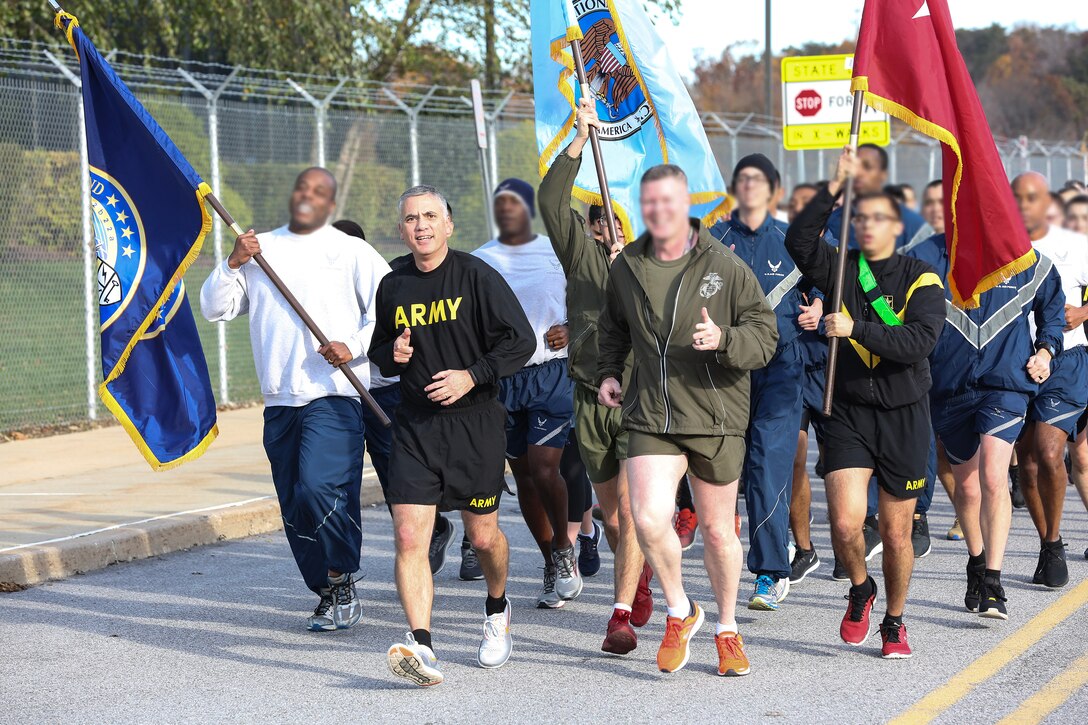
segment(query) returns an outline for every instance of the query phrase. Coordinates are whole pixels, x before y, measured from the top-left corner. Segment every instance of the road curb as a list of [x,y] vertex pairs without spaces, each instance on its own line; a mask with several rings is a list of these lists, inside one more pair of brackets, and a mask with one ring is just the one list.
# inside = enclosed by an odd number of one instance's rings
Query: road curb
[[[186,513],[143,523],[122,525],[117,528],[51,543],[34,546],[0,554],[0,592],[8,592],[125,562],[143,559],[233,539],[239,539],[283,529],[278,500],[273,496],[263,499],[201,512]],[[364,480],[361,495],[361,505],[368,506],[383,502],[382,492],[376,480]]]

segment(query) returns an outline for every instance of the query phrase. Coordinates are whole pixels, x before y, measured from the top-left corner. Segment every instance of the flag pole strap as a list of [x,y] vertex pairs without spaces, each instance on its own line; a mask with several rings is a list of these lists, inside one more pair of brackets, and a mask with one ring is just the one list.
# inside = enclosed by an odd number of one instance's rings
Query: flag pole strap
[[[853,199],[853,179],[848,177],[844,194],[842,221],[840,229],[838,254],[835,280],[829,313],[841,313],[847,259],[849,247],[849,238]],[[827,364],[825,370],[825,386],[822,412],[826,417],[831,415],[834,390],[836,379],[837,362],[841,338],[833,337],[829,339]],[[864,107],[864,91],[858,90],[853,93],[853,107],[849,146],[856,153],[860,131],[861,118]]]
[[[611,234],[611,243],[614,244],[619,239],[617,221],[614,213],[600,145],[598,129],[594,127],[589,128],[589,139],[594,158],[605,218]],[[575,67],[576,78],[581,87],[583,98],[589,98],[593,96],[588,82],[579,38],[570,41],[570,45]]]
[[[253,259],[269,279],[314,336],[323,345],[329,344],[329,340],[275,271],[271,267],[261,254],[255,254]],[[391,423],[388,417],[372,397],[349,365],[345,363],[337,366],[383,426],[389,427]],[[219,216],[238,237],[245,233],[214,194],[207,194],[205,198]]]

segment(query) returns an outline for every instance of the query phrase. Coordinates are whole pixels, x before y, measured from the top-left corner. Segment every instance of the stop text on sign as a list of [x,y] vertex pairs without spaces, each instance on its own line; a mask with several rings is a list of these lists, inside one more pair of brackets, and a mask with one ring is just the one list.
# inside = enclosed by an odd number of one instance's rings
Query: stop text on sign
[[802,116],[809,117],[816,115],[824,105],[821,97],[816,91],[809,89],[801,91],[795,98],[794,103],[794,107]]

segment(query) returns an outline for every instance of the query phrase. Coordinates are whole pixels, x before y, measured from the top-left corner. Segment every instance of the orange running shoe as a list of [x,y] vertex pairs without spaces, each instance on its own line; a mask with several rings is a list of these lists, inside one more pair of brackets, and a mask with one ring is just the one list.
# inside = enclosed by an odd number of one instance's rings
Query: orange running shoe
[[689,641],[700,629],[704,621],[704,611],[692,600],[691,600],[692,614],[683,619],[668,616],[666,622],[666,631],[657,655],[657,664],[660,671],[665,672],[677,672],[687,664],[689,657]]
[[739,634],[728,633],[716,634],[715,641],[719,657],[718,676],[740,676],[747,675],[750,671],[749,661],[745,653],[743,639]]
[[739,538],[741,537],[742,523],[742,518],[740,514],[736,512],[735,517],[735,528],[737,537]]
[[679,510],[675,522],[674,527],[680,542],[683,551],[687,551],[693,547],[696,541],[696,534],[698,523],[697,516],[695,512],[689,509],[684,508]]

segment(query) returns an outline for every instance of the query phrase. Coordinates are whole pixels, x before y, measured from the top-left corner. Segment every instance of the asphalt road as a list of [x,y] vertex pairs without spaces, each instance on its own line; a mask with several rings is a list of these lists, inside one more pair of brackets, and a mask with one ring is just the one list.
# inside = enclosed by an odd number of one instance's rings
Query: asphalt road
[[[483,582],[458,582],[456,547],[438,581],[433,638],[447,682],[436,688],[421,691],[391,676],[383,652],[406,631],[392,579],[391,525],[384,507],[364,511],[363,622],[353,630],[319,634],[305,632],[302,621],[316,602],[301,583],[282,535],[268,535],[119,566],[0,597],[0,722],[118,722],[301,721],[454,723],[563,722],[882,722],[904,714],[907,721],[969,722],[1083,722],[1088,715],[1087,660],[1088,603],[1088,516],[1070,488],[1066,530],[1072,583],[1060,591],[1030,585],[1038,544],[1025,512],[1017,510],[1005,573],[1011,620],[996,624],[962,611],[964,546],[941,538],[951,521],[951,509],[942,491],[932,513],[933,553],[918,563],[905,618],[916,656],[907,661],[882,661],[876,637],[858,651],[837,640],[845,586],[830,579],[830,550],[821,485],[816,484],[814,538],[826,564],[792,592],[777,614],[738,609],[753,668],[746,678],[718,678],[711,626],[695,638],[691,663],[680,673],[664,675],[653,666],[664,623],[662,598],[633,655],[620,659],[598,652],[612,599],[610,557],[576,602],[557,612],[534,609],[541,563],[511,497],[502,501],[502,521],[512,543],[513,658],[502,670],[486,671],[475,667],[484,600]],[[685,555],[685,573],[693,596],[715,614],[697,546]],[[744,574],[742,599],[750,593],[751,576]]]

